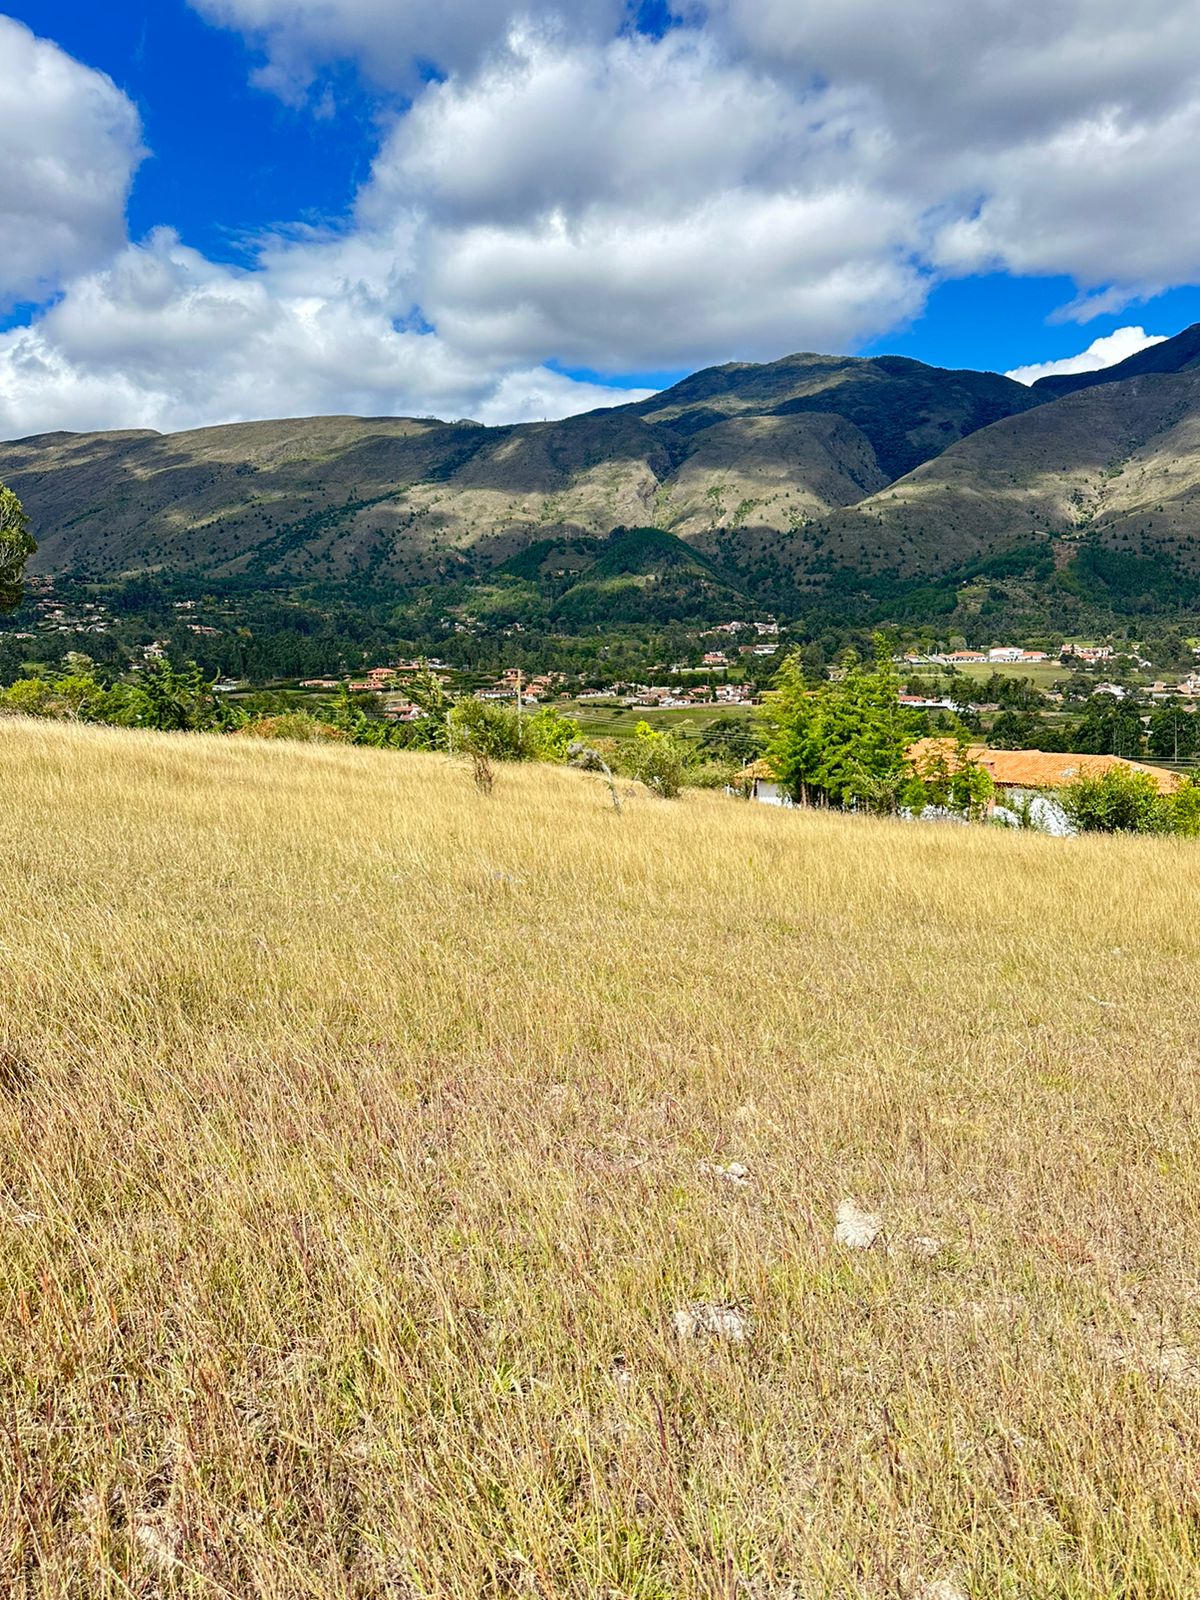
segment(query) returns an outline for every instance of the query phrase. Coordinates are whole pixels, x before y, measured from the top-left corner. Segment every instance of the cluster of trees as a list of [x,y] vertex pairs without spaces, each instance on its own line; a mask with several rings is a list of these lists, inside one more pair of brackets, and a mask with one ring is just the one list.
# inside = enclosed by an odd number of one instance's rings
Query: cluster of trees
[[124,727],[177,731],[235,731],[249,720],[246,713],[229,705],[195,663],[179,670],[167,659],[147,662],[127,677],[116,677],[82,654],[68,655],[62,670],[17,679],[7,690],[0,691],[0,710],[15,714]]
[[[967,757],[964,733],[946,752],[926,753],[916,770],[908,753],[921,730],[920,717],[896,704],[897,679],[882,639],[873,667],[851,660],[833,681],[814,683],[806,678],[798,655],[787,659],[767,708],[772,728],[765,755],[782,784],[797,802],[886,812],[930,810],[976,820],[987,812],[995,787],[985,770]],[[1200,783],[1184,781],[1174,793],[1162,794],[1151,775],[1116,767],[1097,777],[1082,777],[1057,793],[1065,814],[1079,832],[1131,832],[1200,837]],[[1142,727],[1135,709],[1112,697],[1099,696],[1091,734],[1096,743],[1118,741],[1131,724],[1137,727],[1137,748],[1099,751],[1128,757],[1141,753]],[[1150,743],[1188,739],[1197,724],[1195,714],[1166,705],[1154,714]]]
[[[60,670],[18,679],[8,690],[0,690],[0,713],[163,731],[228,733],[248,737],[356,744],[370,747],[439,751],[472,759],[480,782],[490,787],[492,762],[567,762],[581,745],[579,724],[550,706],[526,713],[509,704],[483,701],[451,690],[431,671],[416,675],[407,692],[423,714],[412,722],[387,722],[345,689],[334,707],[322,718],[279,702],[279,697],[262,695],[238,705],[219,693],[195,662],[179,669],[166,659],[148,662],[119,678],[86,657],[75,653]],[[729,781],[733,768],[642,722],[628,739],[603,741],[599,764],[642,783],[666,799],[677,796],[686,785]]]
[[765,709],[771,730],[764,755],[786,790],[799,803],[882,812],[938,810],[978,817],[986,808],[993,788],[989,775],[960,750],[958,759],[914,771],[908,750],[924,730],[924,718],[898,703],[899,681],[886,639],[878,638],[872,666],[850,656],[833,678],[812,682],[805,674],[803,658],[797,653],[786,659]]

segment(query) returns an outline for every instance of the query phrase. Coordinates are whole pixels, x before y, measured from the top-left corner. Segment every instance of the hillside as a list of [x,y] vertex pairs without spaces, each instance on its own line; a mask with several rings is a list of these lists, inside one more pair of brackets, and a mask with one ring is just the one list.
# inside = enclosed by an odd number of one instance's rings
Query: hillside
[[1200,957],[1193,874],[1177,841],[1049,838],[756,808],[717,796],[630,800],[616,817],[599,779],[551,769],[502,769],[490,799],[445,758],[128,733],[0,722],[0,855],[7,864],[2,941],[0,1273],[8,1448],[0,1458],[0,1590],[13,1595],[400,1596],[876,1597],[1189,1595],[1194,1589],[1200,1153],[1194,977]]
[[[31,570],[108,579],[132,574],[197,575],[254,593],[270,589],[387,594],[434,585],[481,617],[533,627],[698,619],[757,607],[886,618],[894,598],[917,621],[925,614],[912,588],[931,580],[943,589],[927,616],[954,610],[956,589],[1029,557],[1011,615],[1045,619],[1074,604],[1177,612],[1200,599],[1200,325],[1064,392],[978,373],[945,371],[898,358],[853,359],[801,354],[761,366],[738,364],[701,371],[651,399],[554,423],[497,428],[424,419],[315,418],[241,424],[183,434],[49,435],[0,446],[0,474],[25,500],[42,544]],[[613,529],[641,530],[636,564],[623,571],[605,569]]]
[[605,537],[615,526],[654,525],[715,550],[720,533],[790,537],[814,517],[858,500],[976,428],[1039,403],[1028,389],[992,374],[944,372],[909,361],[796,356],[768,365],[722,367],[699,373],[650,401],[548,424],[501,428],[413,419],[321,418],[242,424],[168,436],[145,433],[41,436],[0,446],[0,476],[24,498],[42,544],[33,570],[109,575],[150,570],[197,571],[266,585],[357,578],[401,584],[482,574],[539,540]]
[[[1088,387],[1043,408],[1001,422],[958,443],[905,478],[830,520],[821,530],[847,567],[885,564],[907,575],[937,572],[1017,547],[1052,541],[1059,566],[1095,550],[1130,563],[1129,582],[1189,584],[1200,575],[1200,368]],[[1158,569],[1139,574],[1138,563]]]

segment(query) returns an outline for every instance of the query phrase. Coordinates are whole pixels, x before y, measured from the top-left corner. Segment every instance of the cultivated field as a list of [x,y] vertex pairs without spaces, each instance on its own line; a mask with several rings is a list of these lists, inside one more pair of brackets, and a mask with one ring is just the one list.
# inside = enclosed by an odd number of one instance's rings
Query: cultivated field
[[1197,1091],[1200,849],[1175,841],[1071,841],[770,811],[715,796],[631,799],[618,817],[597,779],[548,769],[502,770],[489,798],[450,760],[0,722],[0,1319],[0,1594],[25,1597],[454,1597],[638,1597],[1158,1600],[1200,1593],[1200,1098]]

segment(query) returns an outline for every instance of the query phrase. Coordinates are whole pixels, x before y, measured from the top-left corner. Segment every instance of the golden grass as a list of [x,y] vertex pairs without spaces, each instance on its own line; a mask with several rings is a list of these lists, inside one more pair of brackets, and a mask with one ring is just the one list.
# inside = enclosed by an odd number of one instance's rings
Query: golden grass
[[[0,722],[0,980],[0,1428],[0,1592],[16,1596],[547,1597],[1184,1597],[1200,1592],[1200,1265],[1196,847],[1173,841],[1070,841],[772,811],[699,794],[674,805],[637,797],[615,816],[601,782],[567,771],[503,769],[488,799],[459,765],[437,758],[113,732]],[[735,1306],[749,1325],[740,1343],[703,1330],[680,1336],[672,1315],[697,1303]],[[834,1243],[835,1212],[846,1198],[883,1220],[870,1250]],[[740,1184],[701,1167],[745,1165]]]

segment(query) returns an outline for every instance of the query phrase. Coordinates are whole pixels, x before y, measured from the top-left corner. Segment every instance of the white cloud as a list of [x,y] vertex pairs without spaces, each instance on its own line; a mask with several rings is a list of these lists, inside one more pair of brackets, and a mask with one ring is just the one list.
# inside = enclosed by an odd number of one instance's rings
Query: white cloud
[[325,65],[355,61],[369,78],[390,88],[409,91],[420,86],[423,69],[433,68],[439,74],[473,72],[493,51],[502,50],[515,18],[538,20],[565,36],[603,38],[615,32],[627,13],[626,0],[530,0],[516,6],[509,0],[336,0],[190,0],[193,7],[214,22],[244,32],[267,57],[256,76],[258,82],[293,100],[304,92]]
[[1141,326],[1128,326],[1115,330],[1112,334],[1098,338],[1082,352],[1076,356],[1014,368],[1005,375],[1028,386],[1044,377],[1098,371],[1114,365],[1147,348],[1165,341],[1165,335],[1148,335]]
[[234,418],[328,411],[437,413],[499,421],[559,415],[635,397],[622,389],[573,381],[545,364],[550,360],[603,371],[689,366],[739,353],[770,357],[788,348],[845,346],[920,308],[925,285],[909,254],[915,241],[910,211],[883,192],[868,192],[845,157],[854,140],[836,92],[804,106],[749,66],[727,66],[696,36],[567,44],[546,29],[526,27],[473,78],[429,85],[411,112],[395,121],[345,229],[323,233],[308,229],[267,241],[252,272],[213,265],[165,229],[66,284],[64,295],[29,328],[0,337],[0,430],[11,433],[99,425],[178,428]]
[[[1035,9],[1024,0],[912,0],[899,19],[892,0],[687,0],[688,23],[657,41],[627,30],[627,0],[440,0],[191,0],[210,20],[241,29],[266,57],[263,80],[290,98],[327,90],[326,70],[353,61],[381,90],[380,144],[371,174],[343,220],[266,239],[250,272],[212,264],[166,231],[129,244],[120,225],[125,188],[138,155],[137,115],[109,82],[9,23],[0,34],[52,63],[69,92],[42,96],[37,148],[61,152],[55,177],[25,201],[30,261],[13,272],[62,292],[31,327],[0,336],[0,429],[136,424],[175,427],[247,416],[338,410],[437,413],[495,420],[561,414],[623,397],[605,385],[574,384],[556,365],[608,372],[665,369],[807,349],[851,349],[918,315],[932,282],[985,269],[1070,276],[1079,291],[1060,317],[1083,322],[1179,283],[1200,281],[1200,213],[1194,205],[1194,150],[1200,146],[1200,37],[1192,0],[1049,0]],[[0,184],[23,182],[22,162],[0,160]],[[4,93],[21,94],[30,72],[10,74]]]
[[892,0],[712,0],[712,23],[733,53],[745,52],[771,74],[799,86],[825,80],[862,96],[856,127],[876,127],[895,191],[925,210],[932,227],[928,260],[948,277],[996,268],[1022,274],[1066,274],[1103,301],[1084,295],[1074,305],[1075,320],[1123,305],[1162,285],[1200,280],[1200,220],[1194,202],[1194,154],[1200,134],[1200,34],[1193,0],[1041,0],[991,0],[987,5],[963,5],[960,0],[908,0],[900,16]]
[[910,255],[919,238],[911,207],[872,183],[870,152],[861,152],[837,91],[822,91],[802,101],[746,65],[728,65],[694,34],[564,47],[528,31],[511,37],[507,54],[472,81],[432,87],[389,139],[359,210],[372,221],[421,207],[425,218],[419,274],[422,307],[444,336],[465,352],[527,360],[549,351],[572,363],[620,369],[686,366],[738,356],[774,356],[796,348],[846,347],[920,310],[926,286]]
[[465,359],[435,334],[403,330],[361,284],[326,293],[304,292],[299,279],[276,284],[269,269],[251,273],[215,266],[164,228],[140,246],[127,246],[109,267],[84,277],[32,327],[0,335],[0,434],[12,437],[53,430],[148,427],[176,430],[228,420],[328,413],[469,415],[488,421],[556,417],[641,396],[595,384],[580,384],[534,363],[502,369]]
[[35,37],[24,25],[0,15],[0,123],[4,130],[0,148],[0,305],[42,295],[64,276],[86,269],[108,257],[123,242],[125,204],[132,175],[142,156],[139,119],[135,108],[107,77],[78,63],[52,43]]

